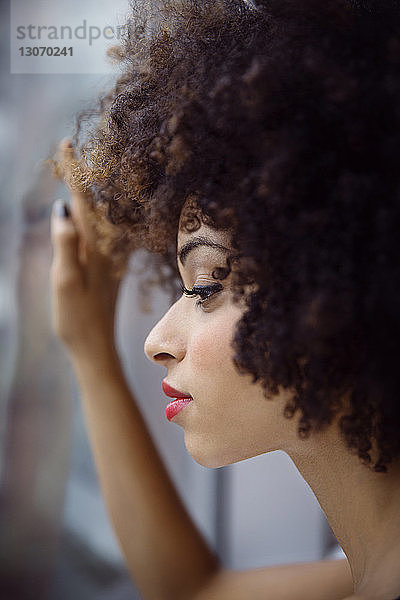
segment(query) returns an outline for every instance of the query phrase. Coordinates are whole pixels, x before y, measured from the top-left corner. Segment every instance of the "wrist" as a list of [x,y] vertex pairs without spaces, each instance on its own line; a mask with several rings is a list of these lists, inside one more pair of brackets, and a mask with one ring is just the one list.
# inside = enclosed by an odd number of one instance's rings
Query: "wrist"
[[97,344],[82,348],[75,351],[70,351],[70,356],[73,368],[78,378],[86,377],[92,373],[98,378],[105,376],[111,371],[120,366],[120,359],[116,348],[114,339],[107,339],[99,340]]

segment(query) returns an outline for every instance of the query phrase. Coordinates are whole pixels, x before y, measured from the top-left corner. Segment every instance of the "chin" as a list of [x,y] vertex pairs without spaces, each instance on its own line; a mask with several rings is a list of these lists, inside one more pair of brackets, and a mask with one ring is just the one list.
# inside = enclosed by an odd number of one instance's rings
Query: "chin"
[[202,453],[201,454],[192,452],[188,450],[193,459],[200,465],[207,468],[214,469],[226,466],[231,464],[236,461],[228,461],[220,459],[218,457]]
[[205,439],[204,436],[196,436],[185,433],[185,445],[189,453],[195,461],[203,467],[214,468],[225,466],[231,462],[223,460],[221,454],[215,446],[214,444],[210,443],[210,440]]
[[222,448],[217,447],[209,440],[200,437],[185,435],[185,444],[189,453],[197,463],[204,467],[215,469],[233,464],[254,456],[255,454],[243,455],[243,452],[227,452],[226,448]]

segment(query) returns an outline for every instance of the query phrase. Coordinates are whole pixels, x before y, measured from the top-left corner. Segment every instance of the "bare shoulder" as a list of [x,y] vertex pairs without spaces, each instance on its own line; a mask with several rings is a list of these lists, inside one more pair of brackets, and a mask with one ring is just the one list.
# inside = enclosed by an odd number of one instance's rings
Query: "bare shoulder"
[[220,570],[207,585],[193,600],[322,600],[340,600],[352,598],[353,589],[350,569],[347,560],[343,559],[267,567],[246,571],[240,571]]

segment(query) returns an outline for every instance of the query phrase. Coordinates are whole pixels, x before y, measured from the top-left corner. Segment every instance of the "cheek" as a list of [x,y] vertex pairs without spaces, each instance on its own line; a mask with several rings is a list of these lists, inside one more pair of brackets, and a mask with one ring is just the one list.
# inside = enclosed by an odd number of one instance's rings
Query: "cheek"
[[225,316],[221,310],[221,315],[202,324],[197,331],[192,335],[189,352],[191,369],[198,375],[214,377],[219,373],[233,370],[234,366],[232,362],[233,350],[231,343],[234,333],[237,319],[228,319],[225,312]]
[[282,415],[283,406],[277,399],[273,402],[266,400],[261,387],[252,383],[252,376],[242,376],[236,369],[232,361],[233,351],[231,343],[241,312],[226,309],[217,314],[203,315],[201,320],[192,329],[188,351],[188,376],[191,383],[195,401],[181,421],[185,431],[185,441],[188,451],[197,462],[206,467],[219,467],[249,458],[268,451],[282,448],[285,420]]

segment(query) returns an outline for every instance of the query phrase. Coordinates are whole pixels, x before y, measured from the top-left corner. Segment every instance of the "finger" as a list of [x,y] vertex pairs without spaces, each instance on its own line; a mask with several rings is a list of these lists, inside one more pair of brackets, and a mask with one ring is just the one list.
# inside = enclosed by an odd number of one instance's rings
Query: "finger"
[[79,172],[79,163],[76,158],[74,149],[69,138],[64,138],[59,145],[60,163],[61,161],[65,181],[70,191],[71,197],[71,209],[73,217],[82,237],[89,249],[95,249],[97,236],[91,218],[89,204],[89,193],[85,193],[78,189],[76,184],[77,172]]
[[57,200],[53,206],[51,221],[51,236],[54,252],[52,267],[52,276],[53,284],[58,288],[67,288],[71,287],[82,286],[84,281],[84,274],[82,265],[80,260],[79,245],[79,233],[76,227],[72,216],[66,204],[61,200]]
[[69,188],[74,187],[73,182],[71,177],[72,173],[72,164],[75,158],[73,148],[72,141],[68,138],[63,138],[59,143],[56,154],[56,157],[63,177]]

